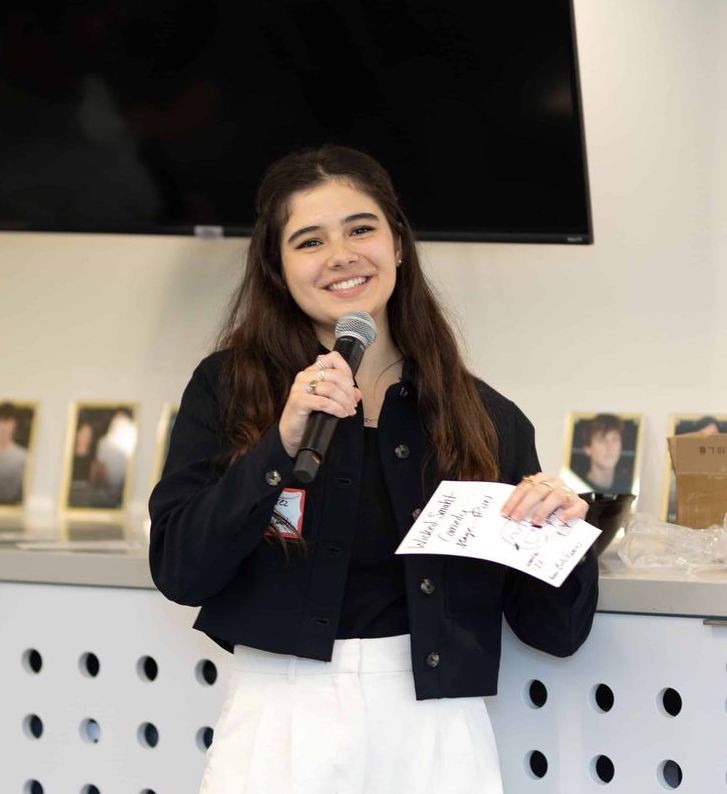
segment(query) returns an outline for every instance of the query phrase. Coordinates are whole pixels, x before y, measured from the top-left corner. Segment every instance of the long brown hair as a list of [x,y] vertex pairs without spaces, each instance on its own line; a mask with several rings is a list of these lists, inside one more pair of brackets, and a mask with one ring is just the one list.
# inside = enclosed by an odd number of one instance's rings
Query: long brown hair
[[472,377],[464,365],[453,334],[421,268],[412,230],[400,206],[389,176],[380,164],[364,153],[345,147],[329,145],[294,153],[275,162],[264,175],[258,189],[256,204],[257,218],[248,249],[246,266],[242,281],[231,302],[218,341],[218,348],[233,350],[222,374],[226,392],[225,426],[231,458],[249,449],[279,419],[294,377],[314,360],[320,346],[311,322],[287,291],[282,272],[280,235],[288,217],[290,196],[299,191],[310,189],[332,179],[344,180],[373,199],[382,210],[395,236],[399,238],[402,261],[386,310],[392,339],[405,358],[414,363],[416,392],[420,418],[434,451],[441,478],[497,480],[497,436],[493,422],[485,410]]

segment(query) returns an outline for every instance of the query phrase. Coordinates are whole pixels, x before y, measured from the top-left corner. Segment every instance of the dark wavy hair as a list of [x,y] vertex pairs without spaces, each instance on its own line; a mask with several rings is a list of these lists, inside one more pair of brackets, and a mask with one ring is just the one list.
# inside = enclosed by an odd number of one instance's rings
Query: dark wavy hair
[[291,153],[274,163],[261,179],[256,200],[256,223],[251,236],[243,279],[232,299],[218,339],[218,349],[232,350],[222,373],[227,402],[224,422],[231,459],[251,448],[279,418],[296,373],[313,363],[320,345],[309,318],[297,305],[284,285],[281,257],[281,232],[288,218],[291,195],[333,180],[341,180],[368,195],[380,207],[400,245],[402,261],[386,311],[394,345],[415,365],[415,382],[419,414],[434,451],[441,478],[496,480],[498,476],[498,441],[495,427],[479,396],[474,379],[464,365],[454,336],[420,266],[413,232],[401,208],[388,173],[377,161],[363,152],[333,144]]

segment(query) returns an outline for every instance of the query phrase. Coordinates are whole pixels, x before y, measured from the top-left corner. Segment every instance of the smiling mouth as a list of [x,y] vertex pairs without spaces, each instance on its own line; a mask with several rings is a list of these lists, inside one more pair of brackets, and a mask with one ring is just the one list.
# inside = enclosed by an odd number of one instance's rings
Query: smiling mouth
[[344,281],[335,282],[335,283],[327,285],[325,289],[331,291],[341,291],[351,289],[366,283],[370,277],[359,276],[361,277],[350,278]]

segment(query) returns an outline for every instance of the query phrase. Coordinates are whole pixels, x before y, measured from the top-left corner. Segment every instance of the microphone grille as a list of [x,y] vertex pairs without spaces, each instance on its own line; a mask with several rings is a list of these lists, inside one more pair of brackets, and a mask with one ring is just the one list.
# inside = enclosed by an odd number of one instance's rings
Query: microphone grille
[[376,338],[376,327],[373,319],[367,312],[351,312],[342,316],[337,322],[335,328],[335,338],[338,339],[344,336],[352,336],[359,340],[364,346],[364,348],[368,347]]

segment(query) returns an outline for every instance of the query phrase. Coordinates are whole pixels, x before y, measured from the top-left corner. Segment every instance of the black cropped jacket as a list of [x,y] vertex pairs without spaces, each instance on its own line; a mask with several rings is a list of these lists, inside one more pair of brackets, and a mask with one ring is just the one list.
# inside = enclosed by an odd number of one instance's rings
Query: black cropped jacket
[[[359,502],[364,444],[363,414],[339,421],[332,445],[315,481],[306,490],[303,535],[309,547],[306,556],[287,559],[279,545],[263,539],[274,505],[283,488],[292,484],[292,460],[285,452],[275,425],[253,449],[224,468],[218,462],[223,451],[219,378],[223,353],[215,353],[201,362],[185,390],[173,430],[163,477],[151,495],[150,567],[154,581],[164,595],[181,604],[201,606],[195,626],[228,650],[236,644],[321,660],[331,660]],[[473,559],[432,555],[407,555],[404,560],[415,690],[418,699],[496,694],[500,654],[502,614],[521,641],[557,657],[573,654],[589,634],[597,599],[597,560],[592,549],[559,589],[501,565]],[[379,442],[383,471],[402,538],[438,483],[417,409],[411,366],[406,366],[402,380],[388,389],[379,419]],[[525,475],[539,471],[532,424],[512,402],[478,380],[478,390],[498,432],[500,481],[515,484]]]

